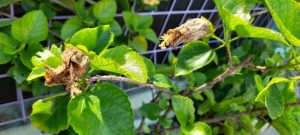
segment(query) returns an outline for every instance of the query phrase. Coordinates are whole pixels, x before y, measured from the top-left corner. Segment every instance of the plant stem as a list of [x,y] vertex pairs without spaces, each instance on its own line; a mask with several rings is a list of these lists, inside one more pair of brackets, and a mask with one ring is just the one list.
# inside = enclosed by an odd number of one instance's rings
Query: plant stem
[[251,64],[250,60],[251,62],[251,57],[248,57],[247,59],[238,65],[234,67],[232,66],[228,68],[228,69],[218,76],[214,78],[214,79],[209,82],[202,85],[196,88],[193,92],[194,93],[200,93],[204,91],[204,90],[208,88],[212,88],[215,84],[223,80],[229,76],[233,75],[236,71],[241,69],[242,68],[247,67]]
[[223,44],[225,44],[225,41],[221,39],[215,35],[213,33],[212,38],[213,38],[219,41]]
[[223,44],[221,45],[216,48],[214,48],[214,52],[215,51],[224,47],[226,45]]
[[[234,119],[238,118],[243,115],[249,115],[254,113],[258,115],[258,114],[262,114],[267,112],[267,109],[265,108],[262,108],[258,109],[253,109],[248,111],[237,113],[239,114],[229,114],[225,116],[217,118],[208,119],[204,120],[204,122],[209,123],[215,123],[226,120],[227,119]],[[296,106],[300,106],[300,102],[292,102],[294,103],[289,103],[285,104],[286,109],[287,108]]]
[[87,83],[97,82],[102,81],[114,81],[125,82],[127,83],[139,85],[139,86],[151,88],[156,90],[159,91],[165,92],[171,95],[173,95],[173,93],[168,89],[156,86],[152,84],[148,83],[143,83],[131,80],[125,77],[115,76],[111,75],[99,76],[98,75],[96,76],[87,78]]

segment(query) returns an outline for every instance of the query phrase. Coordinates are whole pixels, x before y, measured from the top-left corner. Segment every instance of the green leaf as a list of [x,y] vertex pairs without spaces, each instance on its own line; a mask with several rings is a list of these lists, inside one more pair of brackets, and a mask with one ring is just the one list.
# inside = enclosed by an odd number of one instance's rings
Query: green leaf
[[143,29],[147,29],[151,26],[153,21],[153,17],[151,16],[141,16],[136,14],[132,12],[124,11],[126,12],[122,12],[123,18],[126,25],[129,29],[129,31],[133,32],[134,31],[138,31]]
[[275,40],[283,43],[287,45],[289,45],[281,33],[275,31],[267,28],[258,27],[251,25],[249,21],[250,21],[251,18],[250,14],[249,5],[254,4],[255,1],[247,0],[215,0],[216,6],[218,7],[219,13],[224,23],[226,30],[231,31],[236,31],[239,37],[244,37],[261,38],[266,39]]
[[98,134],[105,131],[105,129],[100,125],[103,125],[103,117],[100,108],[100,101],[98,97],[93,95],[87,94],[81,94],[77,95],[72,99],[70,101],[67,108],[67,112],[69,124],[72,126],[75,132],[81,135],[93,135]]
[[289,45],[289,44],[285,39],[282,34],[278,32],[267,28],[257,27],[250,25],[237,25],[235,28],[236,33],[237,31],[238,36],[242,37],[246,37],[259,38],[268,39],[278,41],[284,44]]
[[145,29],[139,30],[139,33],[147,39],[154,43],[157,43],[155,44],[159,43],[159,39],[157,38],[156,34],[152,29],[148,28],[149,29]]
[[132,48],[138,52],[146,52],[148,47],[148,45],[146,40],[143,36],[139,35],[134,37],[132,38],[134,39],[130,40],[129,39],[128,46]]
[[0,28],[8,26],[12,24],[12,22],[16,19],[11,19],[7,20],[4,20],[0,22]]
[[294,0],[266,0],[264,1],[270,12],[275,22],[279,29],[291,44],[299,46],[300,44],[300,28],[298,27],[300,24],[300,23],[298,20],[298,16],[300,16],[300,4]]
[[255,83],[258,90],[258,91],[262,91],[264,88],[264,84],[260,76],[256,74],[254,76]]
[[38,52],[35,57],[34,55],[31,60],[33,65],[36,67],[45,68],[46,65],[51,66],[49,67],[55,68],[60,65],[61,65],[62,61],[60,56],[61,52],[61,48],[59,48],[55,45],[52,46],[50,51],[46,49],[45,48],[43,52]]
[[[134,123],[133,113],[127,94],[116,86],[109,84],[98,84],[90,90],[90,93],[96,96],[101,100],[100,104],[102,117],[103,117],[103,123],[99,125],[98,126],[102,129],[101,132],[98,132],[97,135],[133,135],[134,133],[134,126],[133,121]],[[85,119],[84,117],[81,118]]]
[[123,31],[122,30],[121,26],[119,24],[116,20],[113,20],[113,21],[109,23],[111,30],[115,36],[117,36],[121,35]]
[[117,11],[117,6],[115,1],[113,0],[103,0],[98,2],[94,5],[93,10],[93,14],[99,21],[99,22],[103,24],[104,23],[108,23],[112,21]]
[[20,1],[22,0],[2,0],[0,4],[0,8],[7,6],[7,5],[15,3]]
[[176,117],[179,122],[181,127],[184,129],[189,125],[193,124],[195,119],[195,114],[194,116],[195,110],[195,109],[193,105],[193,101],[190,98],[181,96],[180,95],[176,95],[172,97],[172,103],[173,109],[175,113]]
[[155,73],[156,72],[155,67],[152,61],[149,59],[145,57],[142,58],[144,58],[144,62],[147,68],[148,79],[149,78],[151,78]]
[[270,87],[274,84],[282,82],[288,82],[290,81],[286,78],[272,78],[272,80],[268,83],[266,87],[263,87],[265,88],[261,90],[255,99],[255,101],[257,101],[261,100],[268,90],[269,88]]
[[64,40],[71,37],[78,31],[82,28],[81,20],[76,16],[74,17],[72,17],[67,20],[63,25],[61,31],[61,36],[63,40],[64,38]]
[[156,103],[146,103],[148,104],[143,104],[141,108],[140,109],[141,114],[146,117],[150,119],[151,120],[155,120],[159,118],[161,110],[158,104]]
[[213,50],[209,47],[207,43],[199,41],[195,41],[190,43],[189,43],[184,46],[183,47],[180,52],[178,56],[178,61],[175,67],[175,76],[184,75],[188,74],[210,63],[214,58],[215,54],[214,50]]
[[12,36],[20,42],[32,44],[32,43],[36,43],[42,41],[46,39],[48,34],[48,24],[47,19],[43,12],[39,10],[35,10],[37,11],[32,11],[27,13],[21,18],[14,21],[11,28]]
[[140,82],[146,82],[148,77],[146,64],[144,62],[144,58],[129,48],[123,45],[114,48],[108,49],[104,51],[98,56],[94,58],[91,62],[91,67],[95,70],[101,70],[118,73],[124,75],[130,79]]
[[210,127],[210,126],[203,122],[196,122],[194,125],[193,129],[190,131],[189,132],[190,135],[212,135],[212,131]]
[[69,100],[69,95],[65,93],[61,93],[63,94],[58,94],[47,98],[41,99],[34,103],[32,107],[33,109],[30,118],[31,124],[36,127],[44,131],[52,134],[56,134],[63,130],[68,128],[68,124],[67,107]]
[[210,103],[213,105],[216,103],[214,94],[212,90],[213,89],[207,89],[202,92],[207,96],[207,97]]
[[276,87],[268,91],[268,93],[266,95],[265,100],[265,104],[267,108],[269,115],[272,119],[275,119],[281,116],[284,110],[284,102],[283,98],[284,99],[282,95],[280,89],[279,91]]
[[3,53],[5,52],[0,51],[0,64],[5,64],[9,62],[10,60],[11,62],[12,56],[8,54]]
[[154,78],[153,84],[156,86],[158,86],[164,88],[171,88],[172,86],[172,82],[166,75],[162,74],[154,74],[153,78]]
[[97,53],[98,54],[109,46],[113,41],[114,36],[110,29],[109,25],[103,25],[93,28],[86,28],[79,31],[75,33],[72,37],[70,41],[70,44],[77,45],[83,45],[87,47],[90,51],[93,51]]
[[[0,40],[1,40],[0,44],[1,48],[0,50],[4,52],[3,53],[9,54],[12,55],[16,53],[17,53],[18,50],[21,50],[19,49],[18,48],[18,43],[11,37],[4,33],[0,33]],[[21,47],[23,50],[22,46]]]
[[36,44],[31,44],[27,45],[27,48],[26,48],[20,52],[20,59],[23,64],[28,68],[30,69],[33,68],[33,65],[31,61],[32,57],[39,51],[42,51],[42,46],[38,43],[34,43]]
[[42,77],[44,76],[47,71],[47,69],[38,67],[34,67],[27,78],[27,81],[30,81],[37,78]]

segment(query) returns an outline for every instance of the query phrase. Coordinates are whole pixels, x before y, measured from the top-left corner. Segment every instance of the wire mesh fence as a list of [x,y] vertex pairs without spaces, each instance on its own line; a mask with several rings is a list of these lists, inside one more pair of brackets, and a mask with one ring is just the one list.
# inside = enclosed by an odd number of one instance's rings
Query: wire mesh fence
[[[155,31],[158,37],[159,37],[170,28],[174,28],[183,23],[188,19],[203,16],[212,21],[216,29],[216,35],[222,37],[224,33],[221,27],[222,23],[220,18],[218,15],[216,7],[214,5],[212,0],[169,0],[161,3],[157,11],[148,11],[150,12],[142,11],[135,11],[140,15],[144,15],[153,16],[154,19],[152,27]],[[14,94],[16,99],[0,102],[0,127],[15,123],[27,122],[29,118],[31,108],[31,104],[38,99],[47,96],[37,97],[26,96],[26,91],[25,93],[16,86],[6,88],[1,86],[7,86],[16,85],[13,80],[9,78],[5,71],[9,65],[1,66],[0,83],[1,91],[9,91],[10,95],[1,94],[0,98],[10,96]],[[139,53],[151,59],[155,64],[159,64],[166,63],[168,55],[172,50],[172,48],[160,49],[157,44],[153,44],[149,43],[148,51]],[[254,25],[259,26],[268,27],[270,23],[271,16],[265,11],[265,7],[259,5],[252,9],[252,15],[255,16]],[[51,26],[53,21],[59,20],[64,21],[73,15],[59,15],[48,21]],[[11,4],[7,13],[12,16],[15,16],[15,11],[21,7]],[[135,92],[143,87],[131,87],[124,90],[128,93]],[[115,17],[119,22],[120,24],[124,24],[121,13],[117,13]],[[220,42],[213,40],[209,42],[212,44],[218,45]],[[5,21],[11,18],[0,18],[0,21]],[[124,83],[118,83],[119,87],[124,87]],[[132,3],[132,8],[135,9],[136,5],[135,3]],[[125,35],[128,31],[124,26],[124,33]],[[12,112],[14,115],[8,118],[7,115],[11,115]],[[182,45],[178,47],[179,50],[182,46]],[[49,40],[48,44],[52,44]]]

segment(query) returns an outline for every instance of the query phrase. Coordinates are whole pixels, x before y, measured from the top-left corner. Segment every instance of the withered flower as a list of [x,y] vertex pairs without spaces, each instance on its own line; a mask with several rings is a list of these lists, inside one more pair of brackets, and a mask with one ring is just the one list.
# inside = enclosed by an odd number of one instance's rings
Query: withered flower
[[176,49],[177,45],[182,44],[180,43],[185,43],[196,40],[201,39],[208,36],[212,33],[213,33],[213,27],[210,21],[203,17],[199,18],[196,18],[189,20],[183,24],[178,27],[177,27],[174,29],[169,29],[161,38],[163,41],[159,46],[163,49],[172,44],[173,48]]
[[82,77],[87,69],[89,61],[88,56],[87,56],[75,47],[68,47],[62,52],[61,57],[63,61],[62,65],[59,66],[55,68],[51,68],[47,66],[46,65],[47,71],[45,75],[45,85],[48,86],[53,86],[63,84],[66,86],[66,90],[67,90],[72,93],[71,94],[75,93],[79,93],[80,91],[77,84],[76,85],[76,80]]

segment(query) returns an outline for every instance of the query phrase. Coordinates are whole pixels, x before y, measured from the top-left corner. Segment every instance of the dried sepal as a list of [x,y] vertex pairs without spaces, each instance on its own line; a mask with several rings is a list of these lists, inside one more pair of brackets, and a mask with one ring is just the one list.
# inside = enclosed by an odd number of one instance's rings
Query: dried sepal
[[66,86],[66,90],[70,91],[72,93],[71,94],[80,92],[78,85],[76,84],[76,80],[82,77],[86,71],[88,66],[89,61],[88,56],[87,56],[75,47],[68,47],[62,52],[61,57],[63,61],[62,65],[59,66],[55,68],[51,68],[47,66],[46,65],[47,71],[45,75],[45,85],[48,86],[53,86],[63,84]]
[[172,44],[173,48],[176,49],[177,45],[182,44],[180,43],[185,43],[193,41],[204,38],[208,36],[215,31],[210,21],[203,17],[200,18],[196,18],[189,20],[183,24],[178,27],[177,27],[174,29],[169,29],[161,38],[163,41],[159,46],[163,49]]

